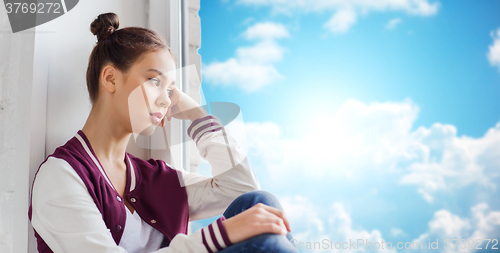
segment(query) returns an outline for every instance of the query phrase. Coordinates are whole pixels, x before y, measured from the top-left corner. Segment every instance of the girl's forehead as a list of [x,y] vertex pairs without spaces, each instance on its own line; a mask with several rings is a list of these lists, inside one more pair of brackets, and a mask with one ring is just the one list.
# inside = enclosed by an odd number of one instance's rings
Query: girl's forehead
[[176,66],[174,61],[172,57],[168,51],[166,50],[159,50],[161,51],[148,52],[144,54],[141,58],[136,64],[137,65],[141,68],[146,69],[152,69],[152,68],[160,70],[162,73],[166,73],[171,71],[175,71]]
[[135,68],[140,72],[151,72],[151,74],[156,74],[157,77],[166,79],[171,80],[175,80],[177,75],[177,71],[175,63],[169,52],[166,52],[166,49],[161,51],[157,52],[146,53],[141,60],[136,63]]

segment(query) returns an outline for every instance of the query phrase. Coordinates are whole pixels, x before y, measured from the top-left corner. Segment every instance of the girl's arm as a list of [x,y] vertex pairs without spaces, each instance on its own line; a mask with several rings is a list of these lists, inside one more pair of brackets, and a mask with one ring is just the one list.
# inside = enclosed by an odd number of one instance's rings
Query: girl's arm
[[246,154],[227,129],[224,128],[215,117],[209,115],[194,120],[188,129],[188,134],[195,142],[201,156],[210,163],[213,177],[207,177],[194,173],[189,173],[181,169],[188,196],[190,215],[190,220],[196,220],[210,217],[222,214],[229,204],[238,196],[246,192],[261,189],[258,181],[248,161]]

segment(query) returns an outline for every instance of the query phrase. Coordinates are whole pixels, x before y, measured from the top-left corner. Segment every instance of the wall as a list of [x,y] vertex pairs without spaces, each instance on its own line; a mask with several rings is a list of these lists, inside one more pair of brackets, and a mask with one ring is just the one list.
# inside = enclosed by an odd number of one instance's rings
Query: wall
[[30,146],[30,127],[31,93],[33,77],[33,67],[35,35],[33,32],[20,32],[13,35],[5,8],[0,8],[0,134],[0,252],[27,252],[27,236],[26,232],[28,227],[27,212],[28,205],[27,200],[29,186]]

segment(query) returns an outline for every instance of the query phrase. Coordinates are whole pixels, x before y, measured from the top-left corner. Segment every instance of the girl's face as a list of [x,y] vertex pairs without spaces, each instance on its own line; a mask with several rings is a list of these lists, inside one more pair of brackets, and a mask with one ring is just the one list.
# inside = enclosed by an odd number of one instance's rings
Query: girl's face
[[142,55],[123,77],[123,85],[120,93],[121,101],[126,101],[127,107],[121,109],[122,116],[129,120],[130,131],[136,135],[152,135],[156,126],[161,125],[168,108],[171,104],[170,96],[175,85],[176,75],[176,66],[173,59],[167,50],[160,50],[155,52],[149,52]]

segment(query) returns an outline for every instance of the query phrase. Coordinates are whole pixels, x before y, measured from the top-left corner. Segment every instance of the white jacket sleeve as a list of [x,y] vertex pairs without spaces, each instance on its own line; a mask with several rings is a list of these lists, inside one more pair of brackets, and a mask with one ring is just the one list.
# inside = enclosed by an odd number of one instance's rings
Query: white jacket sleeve
[[[41,167],[37,175],[33,186],[32,205],[32,223],[33,227],[55,253],[62,252],[89,252],[123,253],[127,251],[116,244],[100,213],[88,191],[84,183],[73,168],[63,159],[49,157]],[[167,253],[190,252],[194,253],[207,252],[216,252],[231,245],[223,226],[221,217],[210,225],[197,231],[190,235],[178,234],[171,240],[169,247],[159,249],[156,253]]]
[[246,192],[261,189],[258,181],[248,161],[247,155],[241,147],[231,135],[230,132],[221,125],[217,118],[210,115],[194,120],[188,129],[188,134],[195,142],[202,158],[206,159],[211,164],[211,172],[213,177],[206,177],[196,173],[189,173],[182,170],[185,187],[187,192],[190,216],[190,220],[195,220],[202,219],[222,214],[231,202],[240,195]]

